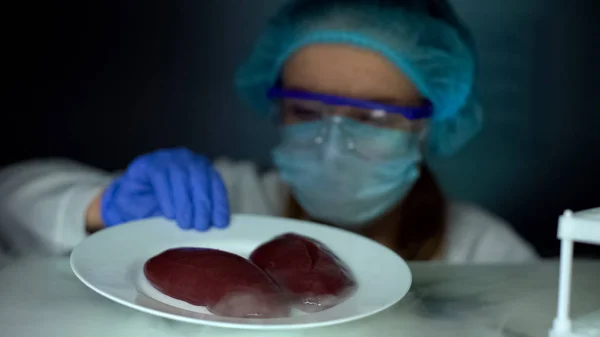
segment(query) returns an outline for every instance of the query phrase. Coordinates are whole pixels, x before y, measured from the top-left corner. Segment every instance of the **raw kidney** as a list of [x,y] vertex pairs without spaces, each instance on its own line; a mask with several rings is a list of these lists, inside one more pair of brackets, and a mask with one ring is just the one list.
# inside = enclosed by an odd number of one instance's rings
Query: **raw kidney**
[[251,255],[250,260],[265,271],[290,297],[294,306],[305,312],[315,312],[330,308],[344,301],[353,294],[357,286],[355,281],[349,270],[338,257],[320,242],[297,234],[289,233],[277,237],[258,247]]
[[169,296],[199,306],[206,306],[208,310],[217,315],[221,316],[251,318],[266,318],[285,317],[289,315],[289,308],[283,299],[281,290],[262,270],[243,257],[230,253],[213,249],[199,248],[178,248],[168,250],[150,259],[145,263],[144,270],[145,276],[156,289]]

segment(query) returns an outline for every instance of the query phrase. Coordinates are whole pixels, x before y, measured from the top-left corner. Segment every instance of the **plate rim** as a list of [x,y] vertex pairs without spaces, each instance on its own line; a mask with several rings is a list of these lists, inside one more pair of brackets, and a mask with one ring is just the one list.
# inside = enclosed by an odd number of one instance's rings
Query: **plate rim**
[[[179,315],[135,304],[130,301],[122,299],[96,287],[83,277],[76,266],[76,261],[78,253],[90,236],[78,244],[70,253],[69,262],[72,271],[80,282],[96,293],[119,304],[139,312],[190,324],[241,330],[292,330],[307,329],[331,326],[359,320],[375,315],[384,311],[399,303],[405,298],[413,284],[413,278],[412,271],[406,260],[405,260],[394,251],[372,239],[344,229],[315,222],[304,220],[281,217],[268,215],[262,215],[241,213],[231,214],[231,223],[234,219],[245,218],[280,220],[287,222],[294,222],[321,228],[325,227],[329,230],[336,232],[342,232],[346,235],[351,235],[361,240],[365,240],[378,245],[390,253],[395,254],[406,273],[407,277],[406,281],[407,285],[407,289],[398,300],[365,312],[347,317],[338,318],[315,323],[315,322],[288,323],[271,325],[267,324],[248,324],[233,322],[227,322],[206,320]],[[121,225],[105,228],[99,232],[95,233],[95,235],[105,236],[103,233],[119,228],[124,225],[128,225],[146,222],[150,220],[160,219],[166,221],[171,221],[160,217],[152,217],[128,222]]]

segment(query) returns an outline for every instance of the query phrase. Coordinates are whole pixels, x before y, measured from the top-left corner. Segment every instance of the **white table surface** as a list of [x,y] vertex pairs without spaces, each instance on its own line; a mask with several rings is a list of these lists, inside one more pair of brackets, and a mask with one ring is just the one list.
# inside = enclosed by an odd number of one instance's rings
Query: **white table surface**
[[[450,336],[471,337],[505,336],[514,337],[545,337],[555,315],[558,269],[557,261],[549,261],[533,265],[519,266],[449,266],[433,263],[413,263],[414,284],[409,297],[390,309],[366,319],[331,327],[292,331],[247,331],[215,328],[176,322],[141,313],[112,302],[91,291],[77,280],[70,269],[67,258],[36,258],[14,262],[0,270],[0,336],[23,337],[51,336],[122,337],[146,336],[151,337],[207,336],[216,337],[294,337],[298,336],[325,337],[393,336],[414,337]],[[574,316],[600,309],[600,261],[576,261],[574,270],[572,308]]]

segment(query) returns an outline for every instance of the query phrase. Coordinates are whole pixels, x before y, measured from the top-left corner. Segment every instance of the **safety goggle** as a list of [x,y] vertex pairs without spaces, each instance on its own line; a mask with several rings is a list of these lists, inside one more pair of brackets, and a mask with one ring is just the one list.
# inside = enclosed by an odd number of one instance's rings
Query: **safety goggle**
[[432,115],[433,111],[432,105],[428,102],[418,107],[405,107],[383,104],[369,101],[336,96],[284,89],[275,87],[268,91],[267,97],[276,102],[277,117],[286,124],[291,124],[321,120],[328,117],[339,116],[349,118],[362,123],[382,128],[403,130],[408,132],[417,133],[426,129],[429,119]]

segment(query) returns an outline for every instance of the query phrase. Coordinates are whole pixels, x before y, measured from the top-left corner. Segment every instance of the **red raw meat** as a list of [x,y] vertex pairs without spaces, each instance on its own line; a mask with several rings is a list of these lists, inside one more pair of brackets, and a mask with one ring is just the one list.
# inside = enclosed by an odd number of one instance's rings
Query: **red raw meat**
[[297,234],[289,233],[277,237],[257,248],[251,255],[250,260],[267,272],[292,299],[294,306],[305,312],[318,312],[334,306],[344,301],[353,294],[357,286],[355,281],[349,269],[323,244],[315,240]]
[[289,308],[282,298],[282,293],[279,287],[259,268],[243,257],[230,253],[213,249],[199,248],[178,248],[168,250],[150,259],[145,263],[144,270],[145,276],[156,289],[169,296],[199,306],[206,306],[209,311],[220,316],[252,318],[264,318],[285,317],[289,315]]

